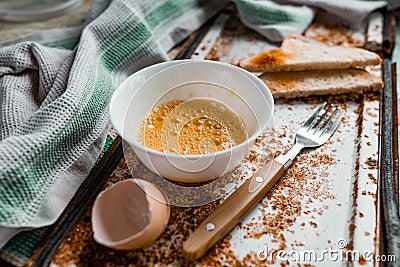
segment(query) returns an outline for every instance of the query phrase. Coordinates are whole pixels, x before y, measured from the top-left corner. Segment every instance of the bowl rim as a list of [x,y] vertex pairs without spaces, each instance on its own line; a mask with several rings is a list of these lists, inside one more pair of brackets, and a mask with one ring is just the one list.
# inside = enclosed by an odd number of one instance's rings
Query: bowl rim
[[[216,157],[227,153],[231,153],[235,150],[247,146],[255,140],[262,132],[266,126],[264,124],[264,128],[259,125],[253,134],[244,141],[227,149],[222,150],[211,153],[197,154],[193,154],[187,155],[162,152],[145,146],[135,139],[131,142],[125,139],[119,128],[114,126],[112,114],[112,107],[118,95],[119,91],[121,91],[125,84],[133,77],[150,70],[154,68],[165,66],[168,67],[172,67],[180,64],[184,64],[193,62],[222,65],[233,69],[248,77],[260,90],[268,103],[267,109],[270,109],[271,116],[271,120],[274,121],[273,112],[274,114],[274,99],[270,90],[265,83],[262,82],[256,75],[237,66],[227,63],[217,61],[200,59],[181,59],[179,60],[171,60],[153,64],[141,69],[127,77],[115,90],[112,95],[109,102],[109,111],[111,123],[116,132],[120,135],[122,139],[130,145],[144,152],[149,152],[158,157],[166,157],[173,159],[179,159],[183,157],[190,160],[195,160],[201,157],[213,156]],[[158,73],[158,71],[150,75],[150,77]],[[262,90],[263,86],[266,90]]]

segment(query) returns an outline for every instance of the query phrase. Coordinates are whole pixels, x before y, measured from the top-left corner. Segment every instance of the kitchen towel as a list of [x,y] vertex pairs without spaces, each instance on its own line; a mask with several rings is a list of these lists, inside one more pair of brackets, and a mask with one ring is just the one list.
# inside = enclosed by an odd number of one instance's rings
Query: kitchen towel
[[379,8],[385,7],[388,3],[384,1],[342,0],[329,1],[323,0],[282,0],[278,1],[264,0],[233,0],[237,7],[239,16],[243,24],[257,32],[273,42],[281,42],[285,36],[296,33],[301,33],[305,31],[312,21],[318,9],[350,23],[361,23],[373,11]]

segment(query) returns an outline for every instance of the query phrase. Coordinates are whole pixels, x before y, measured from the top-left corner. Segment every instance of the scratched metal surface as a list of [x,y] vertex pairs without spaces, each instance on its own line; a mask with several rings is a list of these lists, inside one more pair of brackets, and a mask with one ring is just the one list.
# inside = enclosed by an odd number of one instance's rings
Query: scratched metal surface
[[[230,244],[233,252],[240,258],[244,258],[267,247],[271,250],[282,250],[293,256],[286,255],[292,265],[298,262],[296,258],[307,250],[313,250],[320,259],[302,262],[320,266],[340,266],[348,264],[348,259],[353,260],[353,265],[371,266],[375,264],[371,259],[378,254],[377,248],[378,232],[377,228],[378,156],[379,126],[379,97],[367,95],[356,97],[347,96],[341,97],[310,97],[306,99],[294,101],[275,101],[276,151],[285,151],[292,144],[295,131],[321,102],[326,101],[339,104],[346,112],[343,122],[328,144],[318,149],[307,150],[301,154],[296,162],[273,190],[282,192],[269,194],[242,222],[232,233]],[[242,59],[274,46],[261,37],[245,28],[235,19],[223,14],[195,52],[192,58],[205,58],[235,64]],[[278,212],[273,204],[280,201],[299,210],[290,211],[281,218],[274,217]],[[275,229],[263,226],[268,219],[280,223]],[[359,32],[353,32],[353,41],[364,42]],[[264,262],[280,264],[280,260],[273,257]],[[358,25],[358,30],[365,30],[362,25]],[[313,36],[313,32],[307,32],[308,35]],[[323,251],[334,251],[328,254]],[[285,229],[278,229],[281,225]],[[297,179],[302,181],[297,184]]]
[[[165,232],[152,244],[145,248],[128,251],[117,251],[103,247],[94,242],[90,219],[91,205],[87,207],[80,219],[70,231],[53,258],[52,266],[273,266],[345,266],[350,264],[348,259],[352,258],[354,266],[374,266],[376,262],[371,261],[373,256],[379,254],[378,248],[379,232],[377,226],[377,198],[379,113],[380,101],[378,96],[369,94],[364,96],[310,97],[306,99],[275,102],[275,132],[267,132],[260,137],[240,167],[235,177],[238,184],[251,176],[266,160],[265,151],[272,151],[277,155],[287,150],[292,143],[295,131],[323,101],[335,103],[345,109],[346,113],[340,126],[329,142],[321,148],[303,151],[272,190],[265,197],[235,228],[202,258],[194,262],[187,262],[181,255],[181,244],[188,236],[220,203],[216,202],[197,207],[171,207],[171,216]],[[242,26],[240,22],[229,14],[223,13],[217,20],[193,53],[192,58],[210,59],[235,64],[240,59],[277,45],[268,43],[264,38]],[[139,177],[153,179],[154,175],[141,164],[133,153],[125,153],[119,164],[103,186],[105,188],[114,182],[132,177]]]

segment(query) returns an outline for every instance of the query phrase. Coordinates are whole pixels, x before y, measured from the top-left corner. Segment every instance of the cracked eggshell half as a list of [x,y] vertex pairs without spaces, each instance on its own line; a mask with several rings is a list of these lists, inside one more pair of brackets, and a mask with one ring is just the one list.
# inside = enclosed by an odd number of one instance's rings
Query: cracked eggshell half
[[127,179],[116,183],[103,191],[96,198],[92,211],[92,226],[95,241],[100,244],[111,248],[128,250],[147,246],[159,237],[164,230],[168,222],[170,213],[170,209],[167,198],[163,191],[155,185],[145,180],[139,179]]

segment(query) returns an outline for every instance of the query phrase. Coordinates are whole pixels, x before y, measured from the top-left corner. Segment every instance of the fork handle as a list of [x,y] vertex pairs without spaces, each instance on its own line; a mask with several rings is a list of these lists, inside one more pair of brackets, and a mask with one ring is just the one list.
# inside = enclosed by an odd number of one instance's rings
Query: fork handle
[[188,238],[183,244],[183,253],[184,257],[190,260],[195,260],[199,258],[228,233],[241,219],[246,214],[257,204],[274,185],[284,172],[284,165],[278,162],[274,159],[261,168],[249,179],[236,190],[210,215],[205,220]]

